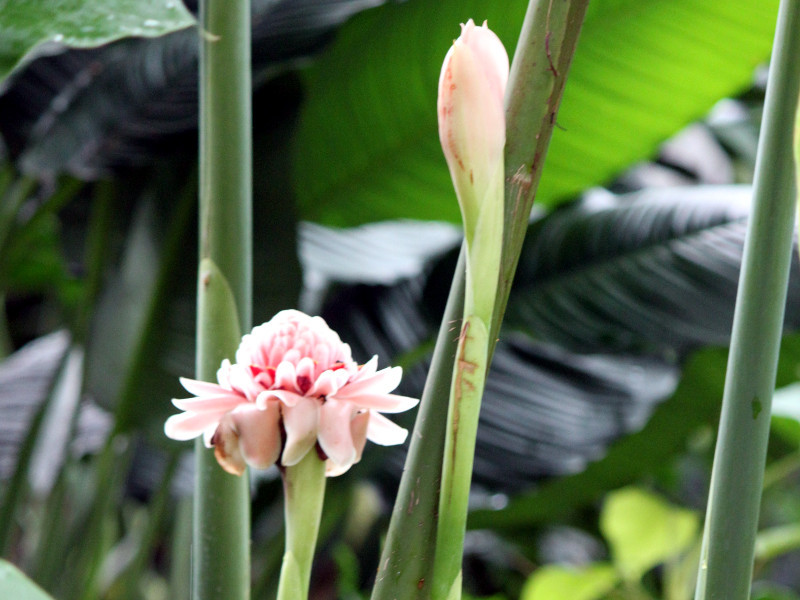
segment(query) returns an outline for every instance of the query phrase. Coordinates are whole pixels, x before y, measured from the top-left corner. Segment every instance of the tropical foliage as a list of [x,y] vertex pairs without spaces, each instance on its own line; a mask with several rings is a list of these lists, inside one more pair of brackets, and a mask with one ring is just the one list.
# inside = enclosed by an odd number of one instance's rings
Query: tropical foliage
[[[774,32],[777,0],[600,0],[590,4],[564,97],[487,386],[478,434],[465,563],[465,588],[471,595],[504,598],[691,598],[749,205],[766,65]],[[44,597],[14,566],[56,598],[188,598],[192,468],[188,447],[162,435],[172,397],[183,397],[177,379],[194,373],[197,162],[197,32],[179,2],[72,2],[87,20],[54,20],[35,3],[0,2],[0,91],[0,309],[0,490],[0,568],[33,599]],[[436,86],[441,62],[462,21],[487,19],[512,56],[527,2],[304,0],[253,0],[254,218],[254,323],[292,306],[323,315],[362,362],[375,354],[406,371],[399,393],[420,397],[460,244],[458,208],[436,134]],[[329,482],[311,594],[315,599],[368,597],[405,451],[373,448],[348,474]],[[753,597],[773,600],[798,598],[800,419],[789,387],[775,405]],[[253,479],[253,598],[274,598],[282,550],[282,490],[275,470],[257,471]],[[796,382],[800,357],[800,277],[793,263],[778,377],[779,388]],[[100,21],[123,24],[101,32]],[[397,419],[411,429],[413,413]]]

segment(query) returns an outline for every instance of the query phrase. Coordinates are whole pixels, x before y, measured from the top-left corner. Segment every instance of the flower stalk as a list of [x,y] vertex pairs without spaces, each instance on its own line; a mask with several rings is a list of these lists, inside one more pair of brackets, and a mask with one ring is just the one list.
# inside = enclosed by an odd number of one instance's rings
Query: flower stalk
[[[222,359],[233,356],[242,332],[250,328],[252,284],[252,153],[250,0],[201,0],[199,7],[200,78],[200,157],[199,254],[196,377],[205,381],[212,381]],[[195,444],[196,467],[192,570],[192,599],[211,600],[222,596],[231,600],[247,600],[250,596],[250,515],[248,478],[231,476],[220,468],[213,453],[200,440]]]
[[695,600],[745,600],[750,597],[754,550],[769,430],[771,407],[786,298],[794,224],[795,185],[792,155],[792,129],[785,125],[794,119],[800,88],[800,73],[795,60],[800,53],[800,0],[781,0],[755,171],[753,210],[749,221],[736,306],[716,451],[714,460]]
[[319,529],[326,483],[325,462],[318,457],[316,452],[308,452],[300,462],[283,470],[286,536],[286,546],[282,564],[277,597],[278,600],[305,600],[308,596],[311,570]]

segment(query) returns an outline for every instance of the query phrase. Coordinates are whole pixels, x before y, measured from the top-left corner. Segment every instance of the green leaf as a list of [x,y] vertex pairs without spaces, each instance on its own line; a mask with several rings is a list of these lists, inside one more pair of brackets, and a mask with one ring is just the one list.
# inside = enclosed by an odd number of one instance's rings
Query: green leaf
[[687,549],[696,538],[699,522],[699,516],[692,511],[670,505],[658,496],[645,490],[630,487],[613,492],[607,497],[600,516],[600,529],[610,545],[614,564],[623,579],[636,583],[649,569],[678,555]]
[[[301,120],[297,143],[295,185],[304,218],[339,226],[400,217],[459,221],[458,207],[438,141],[435,104],[440,64],[462,21],[486,19],[512,53],[527,2],[520,0],[499,3],[447,0],[434,3],[411,0],[366,12],[342,28],[335,44],[308,74],[308,98]],[[660,142],[692,120],[704,115],[718,99],[738,92],[751,83],[753,69],[769,56],[778,1],[736,0],[725,2],[706,0],[621,0],[592,4],[581,34],[547,161],[536,201],[551,206],[587,187],[609,180],[626,166],[653,153]]]
[[0,560],[0,597],[7,598],[12,598],[15,600],[52,600],[52,597],[47,594],[16,567],[12,564],[4,560]]
[[0,82],[8,76],[25,58],[29,58],[36,49],[46,42],[84,48],[99,46],[128,36],[153,37],[188,27],[196,22],[181,0],[27,0],[23,2],[16,0],[0,0]]
[[597,600],[603,597],[617,585],[619,578],[613,566],[606,564],[596,563],[580,569],[557,566],[546,566],[537,570],[526,583],[521,594],[521,600],[554,600],[558,599],[581,600]]

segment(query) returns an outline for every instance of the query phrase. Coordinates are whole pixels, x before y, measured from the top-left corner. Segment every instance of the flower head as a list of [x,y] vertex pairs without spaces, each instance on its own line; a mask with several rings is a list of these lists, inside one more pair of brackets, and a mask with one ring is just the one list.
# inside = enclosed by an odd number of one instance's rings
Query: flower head
[[461,36],[455,41],[446,55],[440,75],[437,107],[440,139],[459,200],[468,236],[478,217],[481,202],[490,193],[499,168],[502,177],[505,130],[504,95],[509,73],[509,60],[503,44],[485,23],[478,28],[471,19],[462,26]]
[[319,317],[311,317],[296,310],[285,310],[243,337],[233,363],[225,360],[218,371],[216,384],[181,378],[181,384],[196,398],[172,400],[184,412],[169,418],[165,425],[166,436],[179,440],[188,440],[203,434],[206,445],[214,447],[218,462],[229,472],[241,474],[247,464],[263,469],[279,461],[282,466],[296,465],[312,447],[327,458],[327,475],[339,475],[358,462],[367,439],[382,445],[401,444],[408,433],[379,413],[403,412],[417,404],[417,399],[391,394],[400,382],[402,371],[398,366],[377,371],[377,355],[361,366],[352,359],[350,347]]

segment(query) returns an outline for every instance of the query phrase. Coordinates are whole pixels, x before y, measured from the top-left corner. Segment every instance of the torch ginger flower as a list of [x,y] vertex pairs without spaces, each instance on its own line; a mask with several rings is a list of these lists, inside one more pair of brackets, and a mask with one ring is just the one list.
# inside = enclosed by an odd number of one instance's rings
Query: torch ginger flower
[[408,432],[380,414],[406,411],[416,405],[418,400],[389,393],[400,383],[402,372],[400,366],[377,371],[377,355],[361,366],[352,359],[350,347],[319,317],[311,317],[296,310],[285,310],[244,336],[235,356],[236,363],[224,360],[217,374],[218,384],[182,378],[180,383],[197,398],[172,400],[176,407],[186,412],[168,418],[165,427],[166,436],[178,440],[188,440],[203,434],[206,447],[214,447],[218,462],[228,473],[241,474],[247,464],[264,469],[280,460],[282,466],[296,465],[313,447],[327,459],[326,474],[332,476],[343,473],[359,460],[367,439],[382,445],[396,445],[405,441]]

